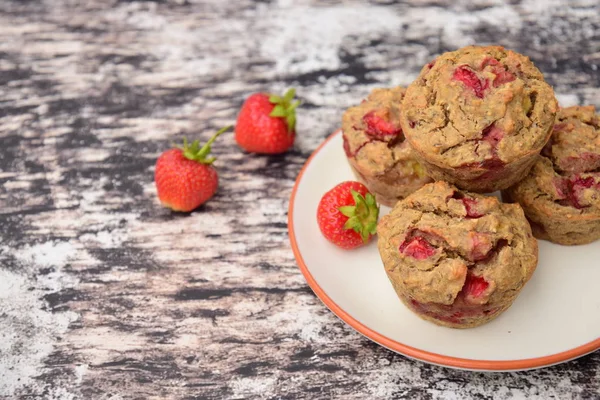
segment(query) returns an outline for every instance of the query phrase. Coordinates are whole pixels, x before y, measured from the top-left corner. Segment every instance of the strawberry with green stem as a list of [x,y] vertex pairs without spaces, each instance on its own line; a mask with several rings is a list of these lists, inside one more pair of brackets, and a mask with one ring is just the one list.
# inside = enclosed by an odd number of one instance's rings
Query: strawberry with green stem
[[285,152],[293,145],[295,137],[296,115],[296,108],[301,104],[299,100],[293,101],[295,94],[295,89],[291,88],[283,96],[261,93],[256,93],[250,96],[244,103],[239,113],[235,130],[235,140],[241,148],[249,152],[267,154],[276,154]]
[[175,211],[188,212],[193,210],[208,201],[216,192],[218,185],[218,173],[212,165],[216,157],[209,157],[212,145],[219,136],[232,127],[228,126],[219,130],[207,143],[201,146],[198,140],[193,141],[190,145],[185,137],[183,146],[173,148],[162,153],[156,162],[155,177],[155,182],[160,202],[165,206]]
[[362,183],[353,181],[346,181],[338,185],[323,195],[317,209],[317,219],[320,230],[327,240],[344,249],[352,249],[368,243],[376,232],[379,209],[374,197]]

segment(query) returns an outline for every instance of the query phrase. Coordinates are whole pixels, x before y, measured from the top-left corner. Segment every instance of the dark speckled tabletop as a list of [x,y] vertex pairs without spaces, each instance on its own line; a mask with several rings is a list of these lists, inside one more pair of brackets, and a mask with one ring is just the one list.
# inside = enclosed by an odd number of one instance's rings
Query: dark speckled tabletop
[[[295,178],[307,157],[339,124],[343,109],[360,101],[373,87],[410,84],[422,65],[440,53],[473,43],[498,43],[530,56],[553,86],[562,105],[600,104],[600,6],[597,0],[563,2],[556,0],[479,0],[471,2],[424,0],[355,2],[351,1],[232,1],[0,0],[0,398],[47,399],[302,399],[325,398],[362,399],[600,399],[600,352],[545,370],[495,374],[456,371],[415,362],[375,345],[338,320],[311,292],[298,269],[289,245],[286,222],[288,200]],[[285,155],[271,157],[243,154],[228,134],[214,146],[221,183],[216,197],[188,216],[171,213],[158,205],[153,180],[154,161],[160,152],[185,135],[206,140],[217,128],[233,122],[244,97],[256,90],[278,92],[295,85],[302,100],[296,146]]]

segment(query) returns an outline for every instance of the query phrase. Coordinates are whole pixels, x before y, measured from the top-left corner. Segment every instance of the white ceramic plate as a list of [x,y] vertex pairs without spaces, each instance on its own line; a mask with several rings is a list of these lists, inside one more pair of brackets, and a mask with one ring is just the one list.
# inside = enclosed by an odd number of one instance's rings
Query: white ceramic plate
[[[540,240],[540,255],[538,268],[511,308],[490,323],[477,328],[462,330],[440,327],[420,319],[405,307],[398,299],[386,275],[374,241],[365,247],[350,251],[339,249],[322,238],[317,224],[316,209],[321,196],[335,185],[346,180],[355,180],[343,152],[341,135],[339,131],[333,134],[313,153],[298,176],[290,201],[288,221],[290,238],[298,264],[311,288],[330,310],[359,332],[379,344],[406,356],[439,365],[472,370],[519,370],[543,367],[567,361],[597,350],[600,346],[600,242],[582,246],[566,247]],[[390,208],[382,207],[382,215],[388,212]]]

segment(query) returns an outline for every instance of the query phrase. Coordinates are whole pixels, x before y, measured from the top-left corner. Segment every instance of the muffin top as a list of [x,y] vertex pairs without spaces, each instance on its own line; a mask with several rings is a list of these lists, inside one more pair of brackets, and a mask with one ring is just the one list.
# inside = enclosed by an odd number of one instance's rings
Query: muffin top
[[550,141],[544,148],[541,155],[528,176],[509,191],[517,194],[517,198],[529,206],[536,203],[554,215],[565,213],[573,216],[600,218],[600,116],[596,115],[594,106],[575,106],[559,110]]
[[519,205],[502,203],[496,198],[464,192],[445,182],[439,181],[425,186],[395,205],[390,213],[381,219],[378,226],[378,247],[388,274],[396,275],[399,283],[412,299],[424,303],[453,304],[460,293],[466,303],[477,304],[496,303],[510,297],[526,283],[537,265],[537,243]]
[[342,128],[345,154],[349,158],[354,158],[356,162],[362,171],[369,171],[374,175],[383,174],[393,168],[401,161],[412,161],[406,174],[414,174],[420,177],[425,177],[425,171],[414,159],[414,154],[404,137],[400,122],[400,105],[406,91],[402,86],[389,89],[381,88],[374,89],[359,105],[351,107],[344,112],[342,119]]
[[410,144],[427,160],[441,167],[475,167],[492,168],[540,151],[548,139],[558,107],[552,88],[544,80],[542,74],[527,57],[498,46],[479,47],[469,46],[456,51],[445,53],[422,69],[419,76],[408,88],[402,104],[401,125]]

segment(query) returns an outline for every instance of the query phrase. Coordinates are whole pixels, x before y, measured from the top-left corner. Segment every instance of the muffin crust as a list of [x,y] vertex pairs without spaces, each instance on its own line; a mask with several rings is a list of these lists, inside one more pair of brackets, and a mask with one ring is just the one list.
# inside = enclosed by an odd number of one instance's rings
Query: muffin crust
[[527,57],[501,47],[491,46],[485,47],[469,46],[453,52],[445,53],[423,68],[419,76],[408,88],[402,104],[401,125],[408,140],[430,175],[437,180],[446,180],[464,189],[479,192],[489,192],[506,188],[519,181],[528,173],[536,158],[549,138],[557,110],[557,103],[552,88],[545,82],[541,73]]
[[503,198],[507,201],[515,201],[521,204],[532,226],[535,236],[558,244],[569,245],[585,244],[600,239],[600,117],[596,114],[593,106],[576,106],[563,109],[559,112],[552,136],[530,173],[525,179],[503,192]]
[[378,227],[378,247],[387,275],[400,299],[412,310],[420,316],[440,325],[457,328],[466,328],[481,325],[496,317],[510,306],[535,270],[538,258],[538,246],[520,206],[516,204],[503,204],[495,198],[461,191],[448,183],[440,181],[426,185],[405,199],[398,202],[391,212],[380,220]]
[[406,90],[400,86],[390,89],[376,89],[359,105],[350,108],[343,114],[342,123],[344,149],[350,165],[357,178],[368,187],[376,197],[377,202],[388,206],[392,206],[398,201],[432,180],[426,174],[424,169],[416,159],[413,151],[405,140],[399,121],[401,112],[399,106]]

